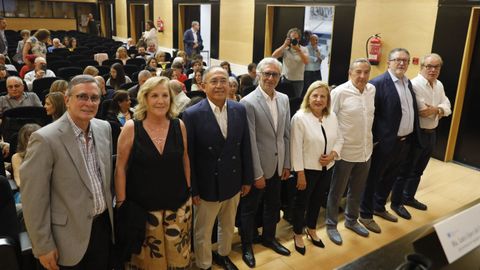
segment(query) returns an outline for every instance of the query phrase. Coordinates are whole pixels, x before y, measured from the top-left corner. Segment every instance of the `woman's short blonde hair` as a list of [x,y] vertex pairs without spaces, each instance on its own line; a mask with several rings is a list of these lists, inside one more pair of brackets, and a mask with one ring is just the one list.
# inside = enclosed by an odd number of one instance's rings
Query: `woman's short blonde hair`
[[138,104],[135,109],[134,115],[135,119],[140,120],[144,120],[147,116],[148,106],[147,101],[147,97],[150,92],[159,85],[164,86],[168,90],[170,98],[170,106],[166,116],[170,119],[174,118],[178,115],[177,110],[174,101],[174,95],[168,84],[170,80],[167,77],[161,76],[157,77],[151,77],[141,86],[137,96]]
[[310,112],[311,110],[309,102],[310,97],[313,91],[322,88],[326,90],[327,92],[327,106],[323,109],[322,114],[324,116],[328,116],[330,112],[331,102],[331,97],[330,93],[329,86],[326,82],[320,81],[314,81],[308,88],[305,95],[301,105],[300,109],[306,112]]

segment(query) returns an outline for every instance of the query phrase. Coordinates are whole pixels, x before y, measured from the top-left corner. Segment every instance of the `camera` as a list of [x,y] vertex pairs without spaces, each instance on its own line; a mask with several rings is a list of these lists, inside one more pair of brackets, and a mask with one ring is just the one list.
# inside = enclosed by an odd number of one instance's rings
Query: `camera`
[[294,38],[290,38],[290,44],[294,46],[297,46],[299,44],[298,40]]

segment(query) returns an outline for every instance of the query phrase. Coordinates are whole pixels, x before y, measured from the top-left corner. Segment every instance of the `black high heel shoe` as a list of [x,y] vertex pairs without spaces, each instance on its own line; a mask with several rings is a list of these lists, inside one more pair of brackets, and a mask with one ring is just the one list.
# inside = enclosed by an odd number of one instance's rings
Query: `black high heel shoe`
[[306,251],[305,245],[304,247],[301,247],[297,246],[296,239],[294,235],[293,237],[294,242],[295,250],[298,252],[303,255],[305,255]]
[[311,238],[310,239],[314,245],[318,247],[322,248],[326,247],[325,246],[321,239],[317,240],[316,240],[312,237],[307,229],[305,229],[305,232],[307,236],[307,238]]

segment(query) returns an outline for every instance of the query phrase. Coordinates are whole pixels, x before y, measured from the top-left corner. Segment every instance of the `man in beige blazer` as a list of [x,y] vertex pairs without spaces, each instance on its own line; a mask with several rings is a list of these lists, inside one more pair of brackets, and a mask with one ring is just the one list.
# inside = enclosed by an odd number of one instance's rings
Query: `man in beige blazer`
[[70,81],[65,98],[67,112],[58,120],[32,134],[23,164],[20,169],[22,177],[22,195],[24,216],[27,230],[32,242],[33,253],[46,269],[111,269],[110,263],[113,219],[111,186],[112,164],[112,146],[110,125],[105,121],[93,119],[97,112],[101,95],[100,90],[94,78],[87,75],[78,75]]

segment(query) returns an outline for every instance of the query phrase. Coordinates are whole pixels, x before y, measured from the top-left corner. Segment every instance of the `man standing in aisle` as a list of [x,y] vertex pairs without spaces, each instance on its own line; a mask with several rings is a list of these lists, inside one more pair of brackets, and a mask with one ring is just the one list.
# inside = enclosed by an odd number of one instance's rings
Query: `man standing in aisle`
[[108,122],[94,118],[98,109],[101,93],[96,81],[91,75],[78,75],[70,81],[65,97],[67,112],[58,120],[32,134],[20,171],[22,178],[22,201],[26,227],[32,242],[33,254],[39,259],[42,266],[49,270],[66,269],[90,269],[107,270],[111,269],[112,232],[113,219],[111,185],[112,167],[112,154],[111,129]]
[[[405,76],[410,60],[409,51],[403,48],[395,48],[388,54],[388,70],[370,81],[376,87],[375,102],[375,110],[373,126],[373,137],[374,147],[369,175],[361,203],[360,222],[369,230],[376,233],[380,233],[381,229],[373,219],[373,214],[392,222],[398,222],[397,217],[388,212],[385,207],[389,195],[396,179],[406,167],[408,153],[413,143],[418,143],[418,111],[415,97],[410,80]],[[391,208],[396,214],[406,219],[412,218],[402,202],[392,201]]]
[[290,251],[275,239],[276,225],[279,220],[280,210],[280,194],[281,180],[287,180],[290,174],[290,115],[289,98],[285,95],[274,90],[280,79],[282,65],[276,58],[264,58],[258,65],[257,69],[260,74],[259,86],[252,92],[245,97],[240,102],[246,106],[250,134],[254,176],[255,180],[250,193],[241,200],[240,207],[240,217],[241,227],[240,232],[242,244],[242,258],[249,267],[254,267],[256,263],[252,247],[253,241],[253,234],[256,229],[255,217],[260,203],[263,202],[263,229],[262,233],[263,245],[284,256],[290,256]]
[[191,28],[185,31],[183,40],[184,44],[184,47],[185,51],[189,57],[193,57],[194,55],[199,54],[203,49],[203,41],[199,31],[200,30],[200,26],[198,21],[192,21],[191,26]]
[[392,201],[400,201],[407,205],[420,210],[427,210],[427,206],[414,198],[422,175],[428,163],[436,143],[436,130],[440,118],[449,116],[451,113],[451,107],[449,99],[445,95],[443,84],[437,79],[440,74],[440,71],[443,64],[442,58],[437,54],[433,53],[423,56],[420,61],[421,67],[420,73],[412,80],[413,89],[415,93],[419,112],[420,137],[423,144],[422,147],[413,147],[409,157],[411,172],[405,176],[403,175],[397,179],[392,191]]
[[321,71],[321,62],[325,59],[325,55],[321,55],[321,48],[318,44],[318,37],[315,33],[310,36],[310,43],[306,47],[308,51],[308,56],[309,60],[305,67],[304,76],[304,82],[303,93],[306,93],[306,91],[310,85],[312,83],[318,80],[322,80]]
[[349,69],[349,81],[332,90],[332,110],[336,113],[344,143],[340,155],[341,160],[336,162],[328,198],[327,209],[327,234],[334,244],[342,245],[342,239],[337,229],[339,203],[347,186],[348,188],[345,216],[345,227],[364,237],[368,236],[369,232],[357,222],[361,198],[368,175],[373,147],[372,125],[374,119],[375,103],[375,88],[372,84],[368,83],[371,67],[367,59],[359,58],[352,62]]

